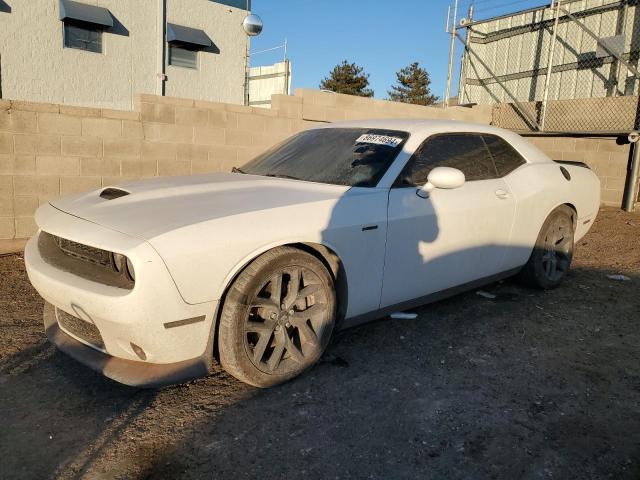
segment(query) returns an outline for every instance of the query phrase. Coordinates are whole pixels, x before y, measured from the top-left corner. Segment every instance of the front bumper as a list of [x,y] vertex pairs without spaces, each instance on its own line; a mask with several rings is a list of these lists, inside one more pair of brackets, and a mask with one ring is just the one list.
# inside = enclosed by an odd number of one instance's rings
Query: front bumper
[[[48,318],[45,311],[45,327],[50,340],[68,354],[111,378],[126,384],[140,386],[156,386],[203,374],[208,370],[194,367],[203,363],[208,366],[212,360],[213,326],[218,302],[188,304],[181,296],[163,261],[147,242],[75,217],[49,206],[44,206],[38,211],[37,220],[42,231],[83,244],[123,254],[130,258],[135,266],[136,282],[132,289],[120,288],[84,278],[72,269],[61,268],[50,261],[39,247],[39,232],[30,240],[25,249],[25,264],[30,281],[46,302],[52,306]],[[55,308],[99,331],[100,344],[57,322]]]
[[111,379],[123,384],[136,387],[156,388],[208,375],[211,363],[211,355],[205,354],[197,358],[169,364],[150,364],[146,362],[128,360],[114,357],[90,347],[68,334],[59,327],[56,316],[55,307],[49,303],[45,303],[44,316],[44,326],[47,337],[57,348],[83,364]]

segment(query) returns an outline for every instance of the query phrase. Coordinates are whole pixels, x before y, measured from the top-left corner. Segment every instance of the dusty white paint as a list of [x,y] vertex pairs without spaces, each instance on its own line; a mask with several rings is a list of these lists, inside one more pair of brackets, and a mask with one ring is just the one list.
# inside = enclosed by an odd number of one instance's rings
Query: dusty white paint
[[[545,219],[556,207],[570,202],[577,209],[576,240],[580,239],[592,224],[599,206],[599,180],[589,169],[570,165],[571,183],[561,175],[558,165],[519,136],[493,127],[452,121],[382,120],[338,123],[319,128],[349,127],[398,129],[412,135],[375,188],[350,187],[267,177],[229,173],[163,178],[121,184],[130,194],[112,201],[101,198],[98,191],[68,196],[41,207],[35,216],[40,230],[90,246],[126,255],[135,266],[136,284],[131,292],[89,281],[45,263],[38,249],[38,234],[31,239],[25,251],[25,264],[34,287],[49,302],[71,314],[80,307],[100,329],[109,355],[136,361],[128,342],[132,341],[144,349],[151,363],[168,363],[200,356],[205,349],[215,311],[229,283],[252,259],[277,246],[305,242],[321,244],[335,252],[342,262],[348,286],[347,319],[521,267],[527,262]],[[504,138],[518,150],[527,162],[502,178],[466,182],[456,188],[434,188],[426,199],[415,194],[420,187],[390,188],[415,149],[431,134],[462,131],[490,133]],[[175,330],[162,329],[163,323],[206,314],[206,321]]]
[[[113,16],[124,28],[103,32],[103,53],[99,54],[75,49],[63,48],[63,26],[59,18],[59,2],[55,0],[11,0],[11,13],[0,12],[0,68],[2,96],[10,99],[71,105],[125,109],[132,109],[134,95],[138,93],[158,93],[158,47],[161,43],[162,35],[158,18],[161,3],[157,0],[84,0],[84,3],[96,5],[109,9]],[[246,11],[207,0],[167,0],[167,21],[205,30],[220,49],[220,54],[200,52],[198,71],[167,67],[166,95],[232,103],[242,103],[243,97],[245,35],[239,25]]]

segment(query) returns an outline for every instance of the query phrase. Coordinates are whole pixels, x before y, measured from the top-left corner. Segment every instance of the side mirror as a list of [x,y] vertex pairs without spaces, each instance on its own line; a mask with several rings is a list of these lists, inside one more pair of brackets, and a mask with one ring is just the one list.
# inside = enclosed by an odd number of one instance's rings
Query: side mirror
[[427,183],[416,191],[417,195],[423,198],[428,198],[431,191],[432,191],[436,188],[445,189],[453,189],[461,187],[465,182],[465,176],[463,172],[457,169],[449,167],[436,167],[428,175]]

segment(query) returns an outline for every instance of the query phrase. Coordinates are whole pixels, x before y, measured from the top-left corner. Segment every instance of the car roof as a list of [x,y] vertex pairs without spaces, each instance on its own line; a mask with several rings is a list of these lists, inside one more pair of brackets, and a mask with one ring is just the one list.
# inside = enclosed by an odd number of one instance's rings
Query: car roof
[[536,147],[514,132],[485,124],[458,121],[454,120],[424,119],[371,119],[365,120],[344,121],[324,124],[315,128],[373,128],[404,131],[416,136],[424,138],[439,133],[485,133],[499,136],[506,140],[530,162],[546,162],[550,161],[548,157]]
[[372,119],[368,120],[341,121],[323,125],[324,128],[376,128],[406,131],[412,134],[425,133],[434,133],[438,131],[447,132],[455,131],[460,132],[472,132],[493,133],[501,136],[505,133],[511,133],[506,130],[484,124],[451,120],[425,119]]

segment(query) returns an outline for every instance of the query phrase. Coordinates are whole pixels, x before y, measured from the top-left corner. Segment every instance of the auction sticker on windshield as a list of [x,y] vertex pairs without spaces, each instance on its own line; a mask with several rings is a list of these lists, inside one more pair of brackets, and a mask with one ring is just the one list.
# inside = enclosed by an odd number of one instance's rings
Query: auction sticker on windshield
[[381,145],[392,147],[397,147],[403,140],[402,138],[390,136],[374,134],[362,134],[356,141],[356,143],[365,143]]

